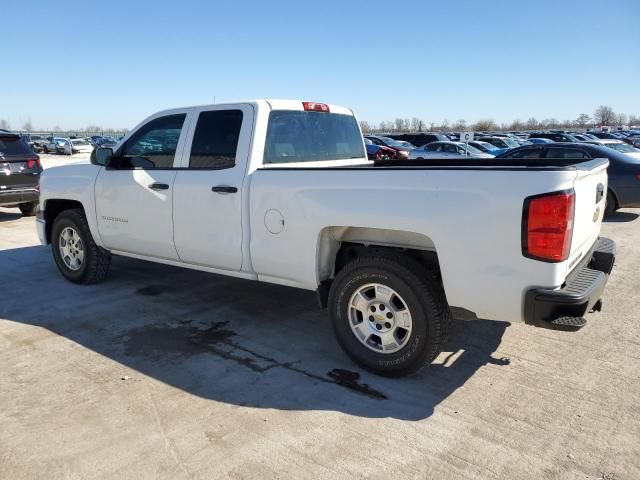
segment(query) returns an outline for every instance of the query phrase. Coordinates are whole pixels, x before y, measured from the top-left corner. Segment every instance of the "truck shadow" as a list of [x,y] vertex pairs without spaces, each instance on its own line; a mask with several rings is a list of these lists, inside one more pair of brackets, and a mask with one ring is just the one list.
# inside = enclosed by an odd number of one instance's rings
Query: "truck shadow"
[[640,214],[634,212],[622,211],[617,211],[612,214],[605,217],[602,221],[609,223],[624,223],[631,222],[637,219],[640,215]]
[[431,366],[416,376],[400,379],[382,378],[363,371],[354,365],[340,349],[333,336],[326,313],[318,310],[313,293],[290,288],[218,276],[123,258],[114,258],[109,278],[100,285],[80,286],[64,281],[54,266],[48,247],[29,247],[0,251],[0,270],[6,278],[18,278],[10,295],[0,303],[0,328],[3,319],[44,328],[140,373],[200,397],[235,405],[290,410],[333,410],[364,417],[388,417],[406,420],[419,420],[430,416],[438,405],[464,384],[481,368],[487,365],[508,367],[510,360],[493,356],[509,323],[487,321],[465,322],[455,320],[445,350]]

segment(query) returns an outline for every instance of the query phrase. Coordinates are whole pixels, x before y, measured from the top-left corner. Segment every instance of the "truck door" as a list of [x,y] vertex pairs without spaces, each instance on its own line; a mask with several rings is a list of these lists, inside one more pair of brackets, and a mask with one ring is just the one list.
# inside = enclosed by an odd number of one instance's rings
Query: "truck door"
[[153,117],[135,131],[125,143],[117,149],[107,167],[102,169],[96,180],[95,191],[97,221],[100,235],[106,247],[119,251],[172,260],[178,260],[173,240],[172,199],[174,182],[177,171],[174,167],[186,139],[188,110],[160,114]]
[[243,182],[249,155],[254,114],[252,105],[235,105],[231,108],[222,105],[217,107],[206,107],[195,111],[182,160],[182,167],[178,172],[175,180],[173,198],[174,239],[177,252],[181,260],[186,263],[227,270],[237,271],[242,268],[242,247],[243,239],[242,214]]

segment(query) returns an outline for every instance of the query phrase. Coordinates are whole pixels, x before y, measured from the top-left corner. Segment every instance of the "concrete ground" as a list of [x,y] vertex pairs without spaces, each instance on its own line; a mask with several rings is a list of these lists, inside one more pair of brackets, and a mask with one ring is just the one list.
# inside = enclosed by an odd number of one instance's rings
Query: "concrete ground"
[[365,373],[351,363],[335,342],[326,314],[317,309],[313,293],[114,257],[109,279],[96,286],[78,286],[63,280],[53,263],[49,248],[38,245],[33,218],[21,218],[16,210],[0,210],[0,479],[226,478],[347,479],[351,478],[492,479],[640,479],[640,311],[639,307],[640,221],[635,210],[622,211],[604,225],[603,234],[617,240],[619,256],[605,294],[603,312],[589,317],[589,324],[579,332],[567,333],[493,321],[455,322],[447,348],[431,367],[411,379],[384,379]]

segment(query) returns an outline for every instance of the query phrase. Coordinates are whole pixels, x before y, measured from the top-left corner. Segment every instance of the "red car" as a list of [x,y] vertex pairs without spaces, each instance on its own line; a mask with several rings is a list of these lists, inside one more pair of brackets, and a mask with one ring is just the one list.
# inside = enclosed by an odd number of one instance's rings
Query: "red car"
[[364,137],[364,140],[367,152],[367,156],[369,160],[381,160],[398,159],[397,151],[391,148],[373,143],[370,139]]

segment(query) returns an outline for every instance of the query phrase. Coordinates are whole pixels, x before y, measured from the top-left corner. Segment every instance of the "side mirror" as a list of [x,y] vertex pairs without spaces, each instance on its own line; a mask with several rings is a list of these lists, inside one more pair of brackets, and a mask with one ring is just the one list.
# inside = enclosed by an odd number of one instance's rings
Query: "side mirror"
[[107,166],[110,160],[113,156],[113,149],[108,147],[98,147],[93,150],[90,157],[91,164],[102,166]]

